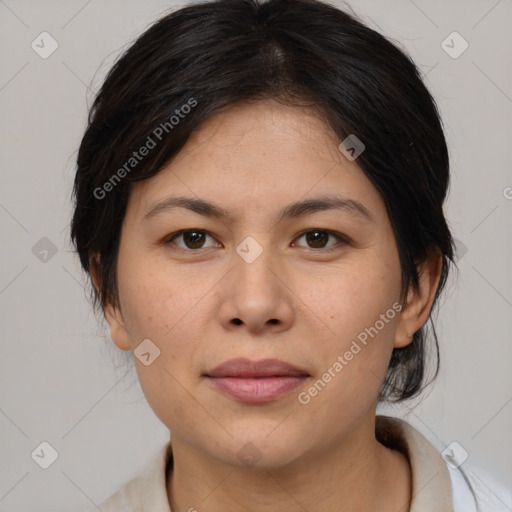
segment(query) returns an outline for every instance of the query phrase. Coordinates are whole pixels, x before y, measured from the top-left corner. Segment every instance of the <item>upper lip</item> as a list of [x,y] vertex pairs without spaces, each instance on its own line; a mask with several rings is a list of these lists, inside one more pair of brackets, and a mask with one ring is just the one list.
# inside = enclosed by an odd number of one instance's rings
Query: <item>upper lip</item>
[[289,363],[276,359],[266,359],[255,361],[244,358],[236,358],[224,362],[206,373],[205,375],[209,377],[238,377],[240,378],[282,376],[310,376],[307,372]]

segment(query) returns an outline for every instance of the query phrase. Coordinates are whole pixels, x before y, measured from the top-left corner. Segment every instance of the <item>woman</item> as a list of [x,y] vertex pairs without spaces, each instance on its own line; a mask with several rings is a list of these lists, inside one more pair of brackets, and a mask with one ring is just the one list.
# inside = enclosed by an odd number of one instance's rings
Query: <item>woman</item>
[[93,105],[78,156],[72,236],[83,266],[92,278],[95,302],[109,323],[112,340],[121,350],[132,351],[141,387],[153,411],[170,430],[171,439],[147,470],[97,507],[102,511],[351,511],[470,512],[478,508],[461,471],[445,463],[434,447],[405,421],[375,415],[379,401],[401,401],[419,394],[426,384],[426,349],[438,339],[427,340],[425,326],[444,286],[453,260],[453,240],[442,211],[449,180],[448,152],[436,106],[409,57],[382,36],[333,6],[314,0],[220,0],[194,4],[167,15],[148,29],[122,56],[109,73]]

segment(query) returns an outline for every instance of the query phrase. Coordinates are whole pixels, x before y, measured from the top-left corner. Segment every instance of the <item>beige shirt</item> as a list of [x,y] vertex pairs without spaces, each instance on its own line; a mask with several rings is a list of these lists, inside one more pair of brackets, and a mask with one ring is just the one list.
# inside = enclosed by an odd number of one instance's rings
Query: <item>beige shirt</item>
[[[460,471],[450,468],[432,444],[420,433],[405,421],[385,416],[376,416],[376,436],[379,441],[390,448],[401,451],[408,457],[412,470],[412,504],[409,512],[476,512],[475,501]],[[171,512],[166,489],[166,469],[172,462],[172,448],[170,440],[147,467],[143,473],[131,480],[112,496],[102,503],[94,512]]]

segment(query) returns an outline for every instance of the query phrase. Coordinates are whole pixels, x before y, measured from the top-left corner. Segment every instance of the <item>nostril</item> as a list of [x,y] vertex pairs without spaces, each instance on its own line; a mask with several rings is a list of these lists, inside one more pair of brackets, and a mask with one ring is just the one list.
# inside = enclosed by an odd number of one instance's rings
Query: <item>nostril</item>
[[240,319],[236,318],[233,320],[233,324],[234,322],[237,326],[238,325],[242,324],[242,321]]

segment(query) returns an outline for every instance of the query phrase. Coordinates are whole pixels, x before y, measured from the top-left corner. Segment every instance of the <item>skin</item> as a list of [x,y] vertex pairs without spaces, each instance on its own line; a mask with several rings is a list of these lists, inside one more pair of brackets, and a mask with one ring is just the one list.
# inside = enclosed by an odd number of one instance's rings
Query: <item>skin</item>
[[[393,347],[404,347],[428,319],[440,273],[440,255],[434,256],[420,267],[420,288],[409,292],[406,305],[306,406],[298,402],[297,393],[309,389],[348,348],[360,332],[373,325],[400,297],[401,284],[400,265],[393,232],[382,198],[357,164],[346,159],[338,149],[339,141],[315,111],[281,105],[272,99],[233,107],[205,121],[178,155],[157,175],[134,186],[122,226],[118,263],[119,307],[104,306],[113,342],[123,350],[135,350],[144,338],[152,340],[161,353],[148,367],[133,357],[141,386],[153,411],[171,431],[174,463],[166,484],[172,512],[201,511],[317,512],[410,510],[411,476],[407,458],[375,441],[376,403]],[[215,389],[202,374],[233,357],[281,359],[306,370],[311,376],[301,387],[265,404],[240,403]],[[361,202],[369,211],[372,221],[344,210],[325,210],[279,222],[279,211],[294,201],[336,194]],[[231,219],[210,218],[184,208],[167,209],[144,220],[146,213],[158,202],[177,195],[209,200],[231,213]],[[262,253],[250,264],[238,255],[235,248],[249,235],[262,247]],[[236,455],[250,441],[262,456],[252,468],[242,463]],[[171,234],[183,229],[200,229],[209,232],[198,242],[186,235],[170,241]],[[321,229],[325,239],[308,241],[303,231]]]

